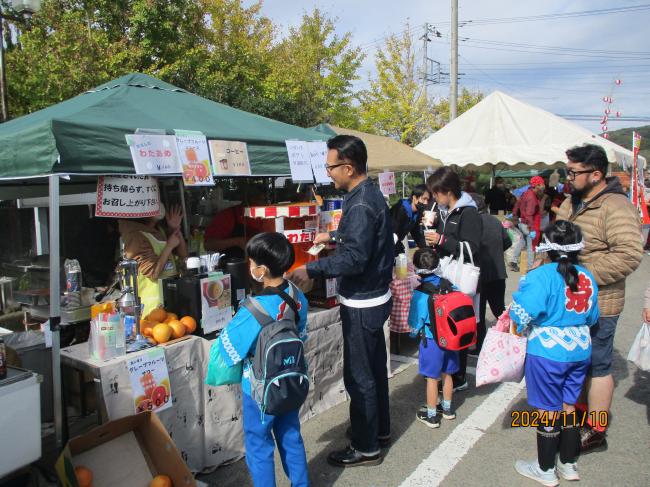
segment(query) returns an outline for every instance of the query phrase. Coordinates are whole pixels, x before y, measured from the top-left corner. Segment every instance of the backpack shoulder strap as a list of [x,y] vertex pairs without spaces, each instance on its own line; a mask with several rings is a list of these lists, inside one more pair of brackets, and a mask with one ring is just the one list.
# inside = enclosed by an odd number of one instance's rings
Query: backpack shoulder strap
[[249,311],[262,327],[264,327],[276,321],[268,314],[259,301],[252,297],[249,297],[242,302],[241,305],[242,306]]
[[295,298],[298,292],[294,284],[290,281],[285,280],[284,283],[288,284],[289,289],[287,294],[283,289],[286,286],[284,285],[272,288],[265,288],[262,294],[271,295],[276,295],[280,297],[289,307],[292,311],[294,315],[294,319],[293,321],[297,324],[299,320],[299,308]]
[[430,282],[424,282],[419,285],[417,289],[418,290],[426,294],[431,295],[439,293],[440,289],[438,286],[436,286]]

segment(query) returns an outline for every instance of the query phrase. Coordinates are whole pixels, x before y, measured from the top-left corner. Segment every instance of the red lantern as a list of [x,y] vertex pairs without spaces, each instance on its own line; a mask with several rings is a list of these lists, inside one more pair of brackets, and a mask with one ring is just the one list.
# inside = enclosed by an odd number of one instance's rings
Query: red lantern
[[605,133],[601,136],[606,139],[610,138],[609,137],[609,134],[608,133]]
[[604,96],[603,98],[603,102],[607,103],[609,98],[610,97]]
[[621,79],[616,79],[615,82],[616,85],[621,85],[622,81]]
[[609,117],[605,116],[601,119],[600,124],[601,122],[601,126],[602,125],[606,124],[608,120],[608,118]]
[[619,111],[616,112],[616,117],[621,117],[621,112]]
[[608,115],[612,112],[611,111],[610,108],[606,108],[604,111],[605,114]]
[[607,132],[608,128],[606,125],[604,125],[601,127],[603,132]]

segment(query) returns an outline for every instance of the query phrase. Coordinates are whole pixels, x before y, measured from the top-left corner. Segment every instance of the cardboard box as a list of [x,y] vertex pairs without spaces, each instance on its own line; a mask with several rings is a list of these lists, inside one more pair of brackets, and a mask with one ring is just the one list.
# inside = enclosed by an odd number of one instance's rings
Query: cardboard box
[[128,487],[148,487],[151,480],[155,475],[163,474],[170,477],[174,487],[195,487],[196,483],[165,428],[154,413],[147,412],[109,422],[69,441],[56,462],[56,472],[63,487],[79,487],[74,472],[74,467],[82,465],[93,471],[93,487],[115,486]]

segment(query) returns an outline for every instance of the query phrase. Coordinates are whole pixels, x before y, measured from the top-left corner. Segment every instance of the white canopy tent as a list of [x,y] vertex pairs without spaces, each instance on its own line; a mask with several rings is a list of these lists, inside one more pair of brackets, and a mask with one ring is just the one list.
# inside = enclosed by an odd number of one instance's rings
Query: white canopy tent
[[[474,168],[487,165],[496,166],[509,166],[518,169],[545,168],[564,165],[566,161],[565,151],[571,147],[588,143],[600,145],[606,150],[609,162],[616,162],[624,167],[631,167],[633,159],[632,152],[573,123],[537,107],[527,104],[496,90],[466,112],[417,145],[415,149],[440,160],[446,165]],[[639,156],[639,163],[645,166],[645,158]]]

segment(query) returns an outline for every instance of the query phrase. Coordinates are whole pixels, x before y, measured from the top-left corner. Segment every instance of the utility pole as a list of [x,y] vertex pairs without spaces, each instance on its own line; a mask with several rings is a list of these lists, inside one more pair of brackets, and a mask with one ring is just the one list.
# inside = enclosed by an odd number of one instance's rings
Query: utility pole
[[449,102],[450,110],[450,121],[454,120],[457,116],[458,83],[458,0],[451,0],[451,48],[450,71],[450,98]]
[[423,60],[422,73],[423,89],[424,99],[427,100],[428,68],[428,44],[429,40],[428,36],[429,30],[429,24],[425,22],[424,27],[424,35],[422,36],[423,44]]
[[0,124],[8,119],[8,106],[5,69],[4,46],[3,24],[4,22],[1,1],[0,4],[0,106]]

